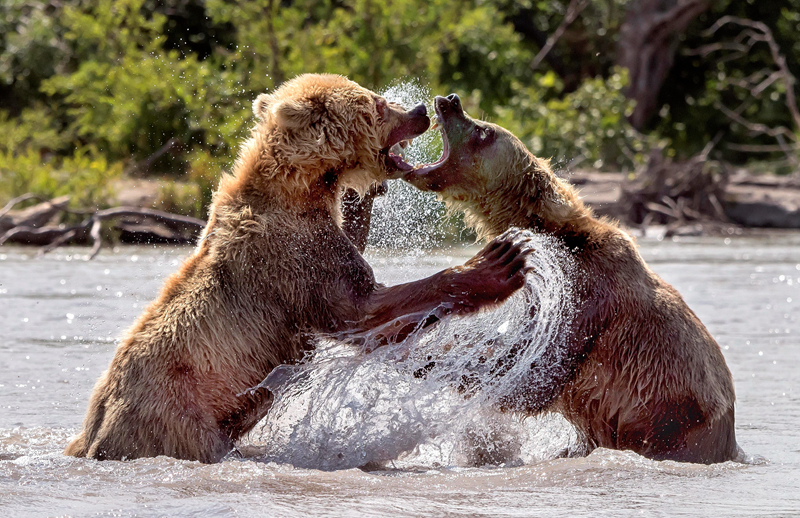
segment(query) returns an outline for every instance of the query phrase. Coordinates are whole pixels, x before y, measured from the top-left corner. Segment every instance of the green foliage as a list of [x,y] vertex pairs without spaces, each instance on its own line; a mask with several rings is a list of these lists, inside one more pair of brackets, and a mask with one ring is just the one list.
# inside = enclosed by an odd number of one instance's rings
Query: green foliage
[[465,13],[458,23],[453,25],[447,46],[442,47],[442,63],[437,75],[438,81],[453,91],[468,93],[475,91],[480,92],[480,107],[483,111],[490,112],[497,106],[506,105],[518,91],[517,85],[522,81],[527,82],[531,80],[533,74],[528,65],[534,57],[533,53],[521,44],[522,37],[513,30],[512,26],[503,22],[502,14],[488,4],[483,4],[471,11]]
[[0,109],[12,110],[16,115],[22,108],[47,98],[39,90],[41,81],[55,74],[64,72],[69,54],[62,41],[64,28],[56,15],[58,9],[49,2],[20,0],[2,0],[0,4]]
[[37,104],[30,108],[24,109],[18,117],[11,117],[7,111],[0,111],[0,134],[3,138],[0,142],[0,151],[10,153],[15,151],[32,149],[41,151],[59,149],[65,147],[68,143],[68,136],[55,127],[52,115],[42,104]]
[[113,182],[122,175],[122,164],[109,164],[106,159],[93,148],[77,149],[72,156],[43,158],[38,151],[29,148],[20,154],[9,151],[0,151],[0,176],[3,180],[0,184],[0,198],[8,199],[30,192],[46,198],[67,195],[71,195],[71,204],[82,209],[103,207],[113,194]]
[[[701,33],[724,14],[762,20],[771,28],[795,75],[800,75],[800,0],[786,0],[778,9],[771,1],[717,2],[676,43],[679,54],[662,94],[663,108],[646,135],[635,133],[624,117],[632,107],[624,97],[625,72],[614,68],[620,31],[628,8],[640,0],[590,0],[535,69],[532,61],[564,19],[570,0],[244,0],[75,0],[71,2],[0,0],[0,148],[6,164],[44,156],[28,184],[53,186],[41,168],[52,168],[51,177],[60,179],[65,162],[88,156],[128,167],[148,161],[151,174],[164,174],[192,185],[171,193],[181,211],[203,215],[219,176],[231,162],[252,121],[250,103],[259,94],[302,72],[341,73],[378,92],[400,81],[416,80],[435,94],[459,93],[471,111],[497,121],[519,135],[537,155],[552,156],[559,162],[613,169],[635,168],[651,145],[668,145],[670,155],[691,155],[720,133],[722,158],[743,162],[753,156],[729,148],[736,143],[775,144],[730,121],[718,109],[719,103],[734,109],[746,101],[742,114],[765,125],[790,125],[780,81],[753,100],[736,83],[771,64],[768,48],[761,43],[739,60],[723,61],[717,56],[688,55],[686,51],[716,40],[732,41],[740,30],[728,26],[711,39]],[[173,138],[181,143],[155,161],[149,159]],[[120,166],[104,166],[113,176]]]
[[78,55],[92,53],[92,58],[81,61],[72,74],[53,76],[42,83],[42,91],[51,96],[63,99],[71,132],[83,142],[92,142],[113,158],[139,157],[143,158],[152,154],[174,137],[187,144],[195,144],[228,152],[243,120],[241,108],[226,101],[235,95],[235,78],[211,61],[201,61],[193,54],[182,58],[177,50],[165,51],[162,47],[166,38],[161,33],[165,18],[157,13],[148,19],[141,12],[143,0],[121,0],[112,3],[97,1],[87,6],[66,6],[62,13],[67,31],[65,38]]
[[568,164],[574,167],[584,164],[597,169],[616,170],[628,170],[642,164],[648,151],[655,143],[652,139],[638,133],[628,123],[625,117],[631,113],[633,105],[622,93],[627,81],[627,73],[623,70],[616,70],[608,79],[597,78],[584,81],[579,89],[562,97],[552,97],[546,101],[542,101],[551,90],[560,88],[558,79],[551,73],[540,77],[538,86],[527,88],[527,94],[515,98],[508,108],[498,109],[500,124],[510,129],[528,144],[531,150],[539,156],[554,158],[557,164]]
[[216,157],[205,151],[195,151],[190,158],[190,165],[188,177],[189,181],[196,185],[199,191],[195,204],[195,214],[199,217],[204,218],[208,215],[204,213],[206,208],[211,204],[213,192],[219,184],[220,178],[226,168],[227,160]]
[[[749,128],[734,122],[720,110],[720,105],[737,112],[747,120],[774,128],[781,126],[797,131],[786,106],[786,92],[782,81],[774,82],[757,95],[753,95],[753,89],[746,86],[746,79],[769,76],[777,67],[766,42],[758,43],[740,55],[733,51],[721,49],[704,55],[694,51],[708,45],[723,42],[729,47],[741,37],[745,28],[735,24],[724,25],[711,36],[705,32],[724,16],[734,16],[763,22],[770,29],[791,73],[797,78],[800,74],[800,0],[783,0],[779,6],[775,2],[726,0],[712,3],[711,9],[696,20],[681,37],[681,46],[666,82],[660,93],[661,115],[653,120],[651,128],[673,141],[673,152],[684,156],[698,153],[712,138],[719,141],[713,154],[719,159],[742,163],[754,158],[759,160],[784,158],[783,154],[775,151],[759,153],[739,151],[741,145],[776,147],[776,139],[767,136],[754,134]],[[795,92],[800,95],[800,84],[795,84]]]
[[207,211],[222,174],[227,169],[228,161],[220,157],[216,157],[204,150],[194,150],[189,157],[189,169],[183,181],[162,181],[159,185],[156,205],[159,209],[174,213],[197,217],[203,219],[208,217]]

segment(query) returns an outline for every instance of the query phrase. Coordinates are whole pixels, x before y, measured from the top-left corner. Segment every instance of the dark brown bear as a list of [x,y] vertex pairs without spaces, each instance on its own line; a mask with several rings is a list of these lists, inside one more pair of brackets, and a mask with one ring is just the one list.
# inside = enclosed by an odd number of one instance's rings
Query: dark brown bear
[[548,351],[533,365],[530,380],[502,403],[506,409],[531,414],[557,410],[574,425],[590,450],[597,447],[631,450],[650,458],[713,464],[738,458],[739,453],[734,432],[734,389],[732,377],[718,345],[678,293],[648,268],[630,237],[613,222],[598,218],[582,203],[573,187],[553,174],[547,161],[535,158],[515,136],[497,125],[471,119],[464,113],[457,95],[435,99],[435,106],[445,141],[445,153],[440,161],[405,174],[404,178],[420,189],[437,192],[449,206],[465,211],[466,221],[483,237],[492,238],[515,226],[551,235],[560,241],[578,264],[576,313],[567,351]]

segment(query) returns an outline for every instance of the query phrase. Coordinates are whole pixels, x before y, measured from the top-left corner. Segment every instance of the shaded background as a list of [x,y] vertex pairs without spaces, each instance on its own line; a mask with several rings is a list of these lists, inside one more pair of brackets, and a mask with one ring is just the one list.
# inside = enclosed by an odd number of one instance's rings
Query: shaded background
[[250,104],[257,95],[302,72],[339,72],[377,92],[411,79],[434,94],[458,92],[469,112],[510,128],[539,156],[552,157],[557,167],[630,172],[645,163],[654,150],[668,158],[687,159],[713,143],[709,158],[785,175],[797,171],[799,122],[794,78],[800,71],[800,0],[574,0],[570,1],[446,0],[270,0],[237,2],[216,0],[109,0],[61,1],[0,0],[0,202],[30,191],[45,197],[69,194],[74,207],[109,206],[129,178],[157,179],[157,207],[202,218],[221,172],[230,166],[238,145],[252,123]]

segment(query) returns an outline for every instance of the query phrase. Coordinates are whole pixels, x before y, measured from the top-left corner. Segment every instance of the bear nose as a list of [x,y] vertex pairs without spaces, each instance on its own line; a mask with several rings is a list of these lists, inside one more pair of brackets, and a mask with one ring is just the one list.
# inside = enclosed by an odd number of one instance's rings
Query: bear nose
[[409,115],[416,116],[426,116],[427,114],[427,109],[425,105],[423,104],[419,104],[409,112]]
[[454,93],[451,94],[447,96],[447,98],[450,102],[452,107],[457,110],[461,109],[461,104],[460,99],[458,95]]

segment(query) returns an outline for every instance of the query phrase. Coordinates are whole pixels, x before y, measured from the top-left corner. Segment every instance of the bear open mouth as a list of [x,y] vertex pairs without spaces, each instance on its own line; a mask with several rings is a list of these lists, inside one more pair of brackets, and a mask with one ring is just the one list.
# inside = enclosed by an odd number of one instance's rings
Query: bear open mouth
[[404,160],[404,149],[413,142],[413,138],[409,138],[401,141],[381,150],[380,153],[383,156],[385,164],[390,171],[408,172],[413,170],[413,166]]
[[435,106],[436,113],[432,121],[431,130],[439,129],[442,136],[442,154],[440,158],[434,162],[418,166],[414,168],[412,174],[417,175],[423,175],[434,170],[448,160],[450,152],[450,148],[445,126],[443,122],[439,122],[442,120],[442,116],[439,111],[438,106]]
[[393,128],[388,137],[387,146],[380,151],[386,168],[390,177],[397,173],[395,177],[413,170],[413,166],[405,161],[403,150],[413,139],[421,135],[429,128],[430,120],[427,114],[427,109],[424,104],[420,104],[411,110],[400,115],[402,122]]

